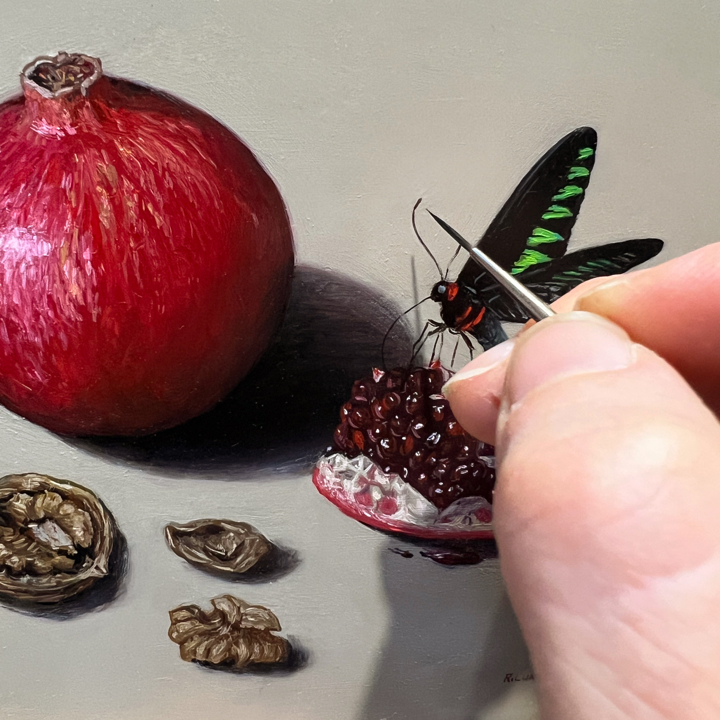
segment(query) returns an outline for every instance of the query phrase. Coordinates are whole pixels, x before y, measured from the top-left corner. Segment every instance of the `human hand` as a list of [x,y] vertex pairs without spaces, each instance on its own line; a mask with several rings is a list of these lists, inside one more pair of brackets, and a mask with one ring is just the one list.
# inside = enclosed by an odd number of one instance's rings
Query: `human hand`
[[648,270],[585,284],[555,303],[557,311],[580,310],[545,320],[521,334],[516,340],[485,353],[452,378],[445,391],[457,419],[472,434],[497,446],[498,471],[494,505],[494,524],[505,582],[532,655],[544,717],[553,720],[720,718],[720,425],[713,412],[720,410],[720,244],[716,244]]

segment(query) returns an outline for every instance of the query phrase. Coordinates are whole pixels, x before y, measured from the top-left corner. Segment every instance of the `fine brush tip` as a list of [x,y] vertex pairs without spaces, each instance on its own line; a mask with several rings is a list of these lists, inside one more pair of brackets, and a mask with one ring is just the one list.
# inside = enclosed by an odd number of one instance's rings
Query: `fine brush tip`
[[428,209],[427,211],[438,224],[457,242],[468,251],[472,252],[472,245],[447,223]]
[[445,221],[444,221],[436,215],[431,211],[431,210],[427,209],[426,210],[439,225],[445,229],[449,227]]

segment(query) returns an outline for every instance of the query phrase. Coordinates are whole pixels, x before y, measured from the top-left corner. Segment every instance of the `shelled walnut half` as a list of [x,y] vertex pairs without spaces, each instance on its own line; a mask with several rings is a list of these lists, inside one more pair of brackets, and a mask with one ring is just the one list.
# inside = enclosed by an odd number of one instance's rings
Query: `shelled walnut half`
[[271,552],[273,546],[261,533],[248,523],[225,520],[203,519],[183,524],[171,523],[166,526],[165,531],[166,542],[172,551],[190,563],[207,571],[225,574],[241,574],[248,571]]
[[179,645],[181,658],[186,661],[195,661],[240,669],[255,664],[281,663],[287,660],[290,648],[287,640],[272,633],[281,630],[280,622],[273,612],[263,606],[251,605],[231,595],[222,595],[212,599],[211,603],[214,609],[206,612],[196,605],[184,605],[169,611],[171,624],[168,634],[171,640]]
[[90,490],[74,483],[37,474],[8,475],[0,480],[0,593],[15,600],[45,603],[59,602],[84,590],[109,572],[109,562],[115,538],[116,526],[111,514]]

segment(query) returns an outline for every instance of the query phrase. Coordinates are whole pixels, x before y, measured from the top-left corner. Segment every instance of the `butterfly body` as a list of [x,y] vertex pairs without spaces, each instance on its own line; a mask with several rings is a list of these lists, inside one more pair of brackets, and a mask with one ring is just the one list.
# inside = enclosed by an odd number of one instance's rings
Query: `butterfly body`
[[[625,272],[659,253],[663,246],[662,240],[651,238],[618,242],[566,254],[568,243],[581,206],[594,164],[597,136],[593,129],[585,127],[569,133],[546,153],[525,176],[480,240],[477,246],[546,302],[550,303],[587,279]],[[433,287],[430,297],[441,305],[442,328],[462,335],[466,333],[475,337],[485,350],[507,338],[502,326],[503,322],[524,322],[529,319],[524,309],[501,289],[493,278],[470,258],[454,283],[443,279]]]
[[436,284],[431,292],[431,298],[441,304],[441,317],[447,328],[460,332],[470,332],[483,321],[488,309],[474,288],[457,283],[440,281]]

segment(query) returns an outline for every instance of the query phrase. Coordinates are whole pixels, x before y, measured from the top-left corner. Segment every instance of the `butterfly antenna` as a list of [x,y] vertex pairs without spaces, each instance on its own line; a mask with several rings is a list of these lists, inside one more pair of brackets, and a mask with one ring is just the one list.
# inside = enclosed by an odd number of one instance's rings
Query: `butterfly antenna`
[[[395,318],[395,319],[388,328],[383,338],[381,349],[381,359],[383,370],[387,372],[387,368],[385,360],[385,351],[386,343],[392,330],[399,321],[406,315],[431,298],[430,295],[418,302]],[[422,331],[424,332],[426,328]]]
[[438,262],[422,238],[419,232],[416,221],[416,213],[418,207],[422,201],[422,198],[419,198],[413,208],[412,213],[412,226],[415,234],[418,240],[431,258],[436,266],[438,270],[441,280],[445,279]]
[[449,262],[446,269],[443,279],[446,280],[448,279],[449,271],[452,264],[458,256],[459,253],[461,249],[461,246],[458,246],[455,252]]

